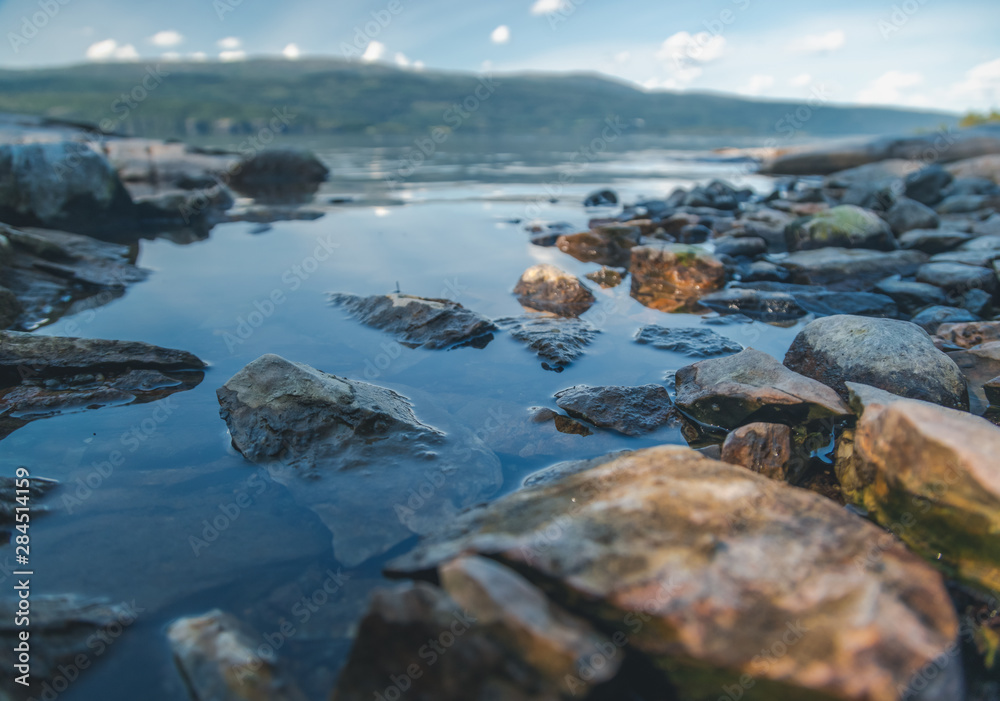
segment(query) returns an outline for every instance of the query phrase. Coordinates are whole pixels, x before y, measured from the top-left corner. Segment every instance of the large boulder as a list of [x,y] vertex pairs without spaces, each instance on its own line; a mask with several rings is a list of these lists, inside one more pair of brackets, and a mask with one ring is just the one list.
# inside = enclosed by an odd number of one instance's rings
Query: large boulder
[[73,142],[0,144],[0,220],[15,226],[38,226],[85,233],[101,231],[109,226],[121,226],[135,223],[135,210],[132,201],[115,171],[105,157],[84,144]]
[[450,300],[425,298],[397,293],[364,297],[343,293],[337,293],[330,296],[331,304],[344,308],[353,316],[366,325],[385,331],[395,336],[399,343],[412,348],[444,349],[462,346],[485,347],[493,338],[492,333],[498,329],[489,319]]
[[730,430],[748,423],[759,422],[799,424],[811,420],[844,416],[849,414],[848,408],[833,390],[819,382],[791,371],[771,356],[753,349],[747,349],[740,353],[722,358],[705,360],[678,370],[676,374],[676,406],[691,418],[705,425]]
[[873,212],[851,205],[842,205],[796,221],[789,225],[785,232],[788,251],[808,250],[827,247],[854,248],[889,251],[895,250],[898,246],[889,225]]
[[[293,496],[316,512],[332,533],[335,554],[341,563],[351,567],[382,553],[415,534],[427,533],[448,521],[463,508],[492,494],[502,483],[499,461],[469,430],[448,426],[443,431],[418,420],[408,399],[389,389],[336,376],[273,355],[265,355],[249,364],[217,390],[221,415],[228,425],[233,446],[249,461],[267,466],[273,478],[286,486]],[[363,517],[366,526],[356,527]]]
[[[957,618],[939,574],[896,542],[885,540],[883,530],[823,497],[705,457],[687,448],[664,446],[606,459],[523,489],[460,516],[444,530],[388,565],[393,575],[438,573],[456,556],[474,552],[510,566],[531,581],[543,582],[550,599],[598,625],[608,635],[624,632],[630,649],[667,671],[679,698],[715,701],[723,689],[734,687],[744,699],[895,701],[911,682],[923,683],[921,672],[940,656],[953,653],[958,633]],[[939,667],[922,694],[924,701],[950,701],[962,693],[962,664]],[[857,564],[877,544],[886,546],[871,566]]]
[[552,265],[540,264],[531,267],[522,275],[513,291],[519,302],[530,311],[550,312],[563,317],[578,317],[589,309],[596,301],[594,295],[578,278],[567,273]]
[[654,431],[670,422],[674,417],[673,404],[665,388],[660,385],[650,384],[636,387],[609,386],[597,387],[581,385],[562,390],[555,395],[557,405],[571,416],[588,422],[600,428],[608,428],[629,436],[637,436]]
[[914,550],[962,580],[988,590],[1000,589],[1000,555],[994,535],[1000,527],[1000,428],[978,417],[925,402],[905,399],[866,386],[850,384],[852,406],[859,417],[857,428],[838,449],[837,470],[848,496],[867,509],[877,521],[887,527]]
[[914,324],[904,321],[843,315],[818,319],[810,323],[797,335],[785,357],[784,366],[834,389],[845,401],[848,397],[847,382],[868,384],[900,395],[960,409],[968,409],[968,392],[965,380],[956,364],[948,356],[937,349],[927,333]]
[[778,262],[791,272],[791,283],[827,287],[835,290],[868,291],[885,278],[895,275],[912,276],[920,266],[927,262],[928,258],[926,254],[914,250],[885,252],[860,249],[825,248],[815,250],[794,252]]
[[631,253],[632,297],[647,307],[667,312],[680,312],[690,310],[696,307],[698,299],[708,293],[721,289],[726,283],[726,271],[724,265],[716,258],[699,247],[676,244],[638,246],[633,248]]

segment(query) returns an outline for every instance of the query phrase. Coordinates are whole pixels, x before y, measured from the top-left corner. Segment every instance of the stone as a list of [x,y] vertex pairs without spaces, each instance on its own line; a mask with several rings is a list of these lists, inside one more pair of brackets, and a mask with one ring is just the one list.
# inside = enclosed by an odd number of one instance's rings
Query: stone
[[614,267],[628,267],[630,260],[630,250],[639,243],[641,236],[640,229],[636,227],[619,226],[615,227],[600,227],[594,230],[570,235],[561,235],[556,242],[556,248],[582,262],[591,262]]
[[492,333],[498,329],[489,319],[450,300],[425,298],[397,293],[364,297],[350,294],[339,293],[330,295],[330,302],[345,309],[363,324],[391,333],[401,344],[411,348],[446,349],[460,346],[485,347],[493,338]]
[[996,236],[1000,235],[1000,212],[992,215],[988,218],[973,225],[972,233],[981,236]]
[[995,183],[1000,183],[1000,155],[994,153],[968,158],[949,164],[947,169],[955,178],[969,178],[973,177],[990,179]]
[[566,222],[555,222],[533,221],[524,226],[525,230],[530,234],[530,240],[532,244],[544,247],[550,247],[555,246],[560,236],[573,234],[576,230],[574,226]]
[[863,316],[894,318],[898,317],[899,311],[894,300],[886,295],[868,292],[843,292],[822,290],[797,292],[793,294],[795,301],[806,311],[819,317],[826,316],[848,314]]
[[559,372],[582,356],[585,348],[595,339],[599,331],[589,323],[583,320],[544,316],[529,316],[497,319],[495,324],[507,331],[516,340],[525,344],[543,360],[543,368]]
[[619,271],[602,265],[600,270],[586,274],[586,278],[596,283],[603,289],[610,289],[619,286],[623,280],[623,274]]
[[933,333],[952,345],[967,349],[985,343],[1000,341],[1000,321],[985,321],[983,322],[959,323],[950,323],[939,326]]
[[990,235],[980,235],[964,243],[959,247],[958,251],[979,251],[983,252],[994,251],[1000,251],[1000,234],[994,234]]
[[[0,476],[0,526],[5,526],[16,523],[17,508],[19,504],[16,500],[18,488],[18,480],[14,477]],[[51,479],[35,477],[29,477],[26,488],[22,485],[21,490],[26,489],[32,516],[48,511],[47,507],[40,503],[45,495],[59,485],[58,481]]]
[[637,436],[652,432],[669,423],[674,417],[673,404],[665,388],[659,385],[649,384],[636,387],[610,386],[595,387],[584,385],[578,385],[555,393],[556,404],[572,417],[586,421],[600,428],[608,428],[628,436]]
[[19,318],[23,310],[19,301],[14,293],[5,287],[0,286],[0,329],[5,329],[13,325]]
[[791,272],[791,283],[817,286],[835,290],[858,291],[869,291],[882,279],[894,275],[905,277],[914,275],[919,267],[927,262],[928,257],[917,250],[885,252],[855,249],[826,248],[817,250],[796,252],[777,262]]
[[817,319],[806,326],[794,339],[784,361],[786,367],[833,389],[843,400],[848,398],[847,382],[862,383],[900,395],[959,409],[968,409],[968,392],[964,377],[955,362],[936,348],[927,333],[915,324],[904,321],[843,315]]
[[949,357],[953,360],[964,375],[968,382],[972,412],[976,414],[984,413],[989,403],[985,394],[984,385],[995,377],[1000,375],[1000,341],[991,341],[964,350],[948,353]]
[[616,192],[610,189],[602,189],[588,194],[583,203],[585,207],[589,208],[609,206],[613,206],[619,204],[619,198]]
[[[295,499],[312,509],[332,532],[334,552],[339,561],[350,568],[386,551],[415,534],[431,532],[467,506],[496,492],[502,481],[499,460],[469,430],[445,424],[444,430],[419,422],[408,399],[390,389],[335,376],[275,355],[265,355],[246,366],[217,391],[221,416],[228,426],[233,446],[249,461],[266,466],[274,480],[286,486]],[[361,513],[368,524],[363,530],[356,527]]]
[[953,262],[930,262],[917,269],[916,281],[935,285],[943,289],[947,294],[962,294],[971,288],[983,289],[991,293],[997,289],[997,278],[989,269]]
[[842,205],[819,213],[811,217],[801,218],[789,224],[785,231],[786,243],[789,251],[799,251],[830,247],[892,251],[898,247],[890,226],[873,212],[851,205]]
[[174,660],[194,701],[236,701],[256,699],[274,699],[278,701],[305,701],[306,697],[296,686],[279,677],[274,651],[265,657],[259,654],[261,635],[251,631],[231,615],[216,609],[199,616],[182,618],[170,624],[167,634]]
[[738,279],[745,282],[758,281],[767,281],[786,282],[790,277],[789,271],[782,267],[769,261],[760,260],[754,261],[746,265],[741,265],[738,269]]
[[789,482],[794,479],[795,466],[793,462],[795,458],[792,440],[792,430],[784,424],[762,423],[758,422],[739,427],[728,434],[722,447],[721,460],[735,465],[739,465],[772,479]]
[[988,590],[1000,588],[1000,558],[994,540],[1000,506],[1000,465],[995,457],[1000,453],[1000,429],[984,419],[924,402],[866,392],[864,387],[852,386],[852,404],[859,415],[849,465],[838,465],[838,472],[849,469],[855,482],[854,498],[881,524],[892,529],[910,548],[963,581]]
[[876,293],[884,295],[892,299],[901,313],[908,315],[912,315],[928,306],[944,306],[947,302],[947,296],[941,288],[925,283],[920,283],[913,281],[902,281],[896,275],[878,283],[874,289]]
[[983,385],[985,395],[990,405],[994,407],[1000,407],[1000,375],[992,380]]
[[960,263],[965,265],[985,268],[989,268],[994,260],[1000,259],[1000,249],[984,248],[965,250],[958,250],[937,254],[931,257],[930,263],[947,262]]
[[962,307],[970,312],[975,316],[979,318],[988,318],[993,316],[993,295],[981,289],[972,289],[965,292],[959,301]]
[[273,187],[301,184],[310,185],[321,183],[329,177],[329,170],[317,156],[307,151],[288,149],[271,149],[256,152],[241,161],[239,167],[235,169],[230,179],[231,186],[242,193],[254,196]]
[[705,425],[730,430],[755,422],[798,424],[813,420],[845,416],[849,409],[833,390],[821,383],[792,371],[767,354],[748,348],[738,354],[716,359],[705,360],[680,369],[676,374],[676,405],[685,415]]
[[699,298],[708,293],[721,289],[726,281],[725,267],[719,260],[701,248],[676,244],[638,246],[632,249],[631,270],[632,275],[631,296],[644,305],[664,312],[681,312],[694,309]]
[[551,312],[559,316],[576,317],[586,312],[596,301],[594,295],[578,278],[567,273],[552,265],[542,264],[530,267],[521,277],[513,291],[519,302],[529,311]]
[[911,322],[920,327],[929,334],[933,334],[943,324],[977,322],[980,318],[966,309],[943,305],[934,305],[923,309],[912,317]]
[[[723,688],[753,679],[753,699],[893,699],[958,638],[958,621],[940,575],[875,526],[823,497],[756,474],[741,467],[707,459],[689,448],[662,446],[613,457],[584,471],[520,490],[463,514],[442,532],[420,543],[414,551],[390,562],[387,571],[394,576],[428,573],[459,555],[479,554],[511,567],[531,581],[545,582],[548,597],[606,632],[625,632],[630,650],[668,672],[677,698],[716,699]],[[942,665],[923,698],[943,701],[961,696],[962,665]],[[859,567],[866,553],[883,544],[876,563]],[[783,640],[779,653],[767,652],[768,641]],[[400,644],[412,656],[412,640]]]
[[906,197],[931,207],[943,199],[942,191],[953,181],[954,176],[940,165],[934,164],[908,175],[904,179],[905,188],[904,193]]
[[697,357],[704,358],[737,353],[743,350],[742,345],[710,329],[694,328],[671,328],[655,325],[648,325],[640,328],[634,337],[637,344],[650,345],[655,348],[679,353],[689,357]]
[[768,243],[764,238],[753,236],[746,236],[742,237],[723,237],[712,240],[715,255],[726,255],[732,257],[744,257],[753,258],[768,252]]
[[692,225],[683,227],[676,236],[677,242],[684,244],[699,244],[704,243],[712,236],[712,230],[706,226],[700,225]]
[[952,195],[947,197],[935,207],[936,211],[940,214],[959,214],[976,212],[987,207],[991,201],[992,197],[985,195]]
[[699,301],[699,305],[721,314],[741,313],[753,319],[770,323],[788,321],[805,316],[808,312],[800,306],[794,295],[786,292],[765,291],[754,289],[743,289],[735,287],[704,295]]
[[886,220],[897,236],[913,230],[937,229],[941,223],[940,216],[932,209],[926,205],[905,197],[900,197],[886,213]]
[[135,223],[134,205],[117,174],[105,157],[85,144],[68,141],[44,143],[16,143],[0,144],[0,220],[14,226],[42,227],[82,233],[100,232],[110,226],[126,226]]
[[921,229],[909,229],[899,237],[898,241],[901,248],[905,250],[917,250],[932,255],[949,251],[973,239],[970,235],[961,232],[943,229]]

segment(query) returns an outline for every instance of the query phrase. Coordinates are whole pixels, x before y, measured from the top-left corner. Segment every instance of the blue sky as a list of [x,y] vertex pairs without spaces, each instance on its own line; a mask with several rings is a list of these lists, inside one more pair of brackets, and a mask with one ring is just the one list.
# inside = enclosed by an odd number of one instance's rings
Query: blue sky
[[241,60],[247,56],[348,56],[355,60],[392,62],[411,70],[443,69],[481,71],[598,71],[652,89],[724,91],[768,98],[806,99],[818,93],[835,102],[929,107],[959,111],[1000,107],[1000,3],[995,0],[850,0],[788,3],[775,0],[722,0],[671,2],[660,0],[479,0],[282,0],[176,0],[144,3],[121,0],[0,0],[0,25],[7,39],[0,48],[0,67],[20,67],[116,60]]

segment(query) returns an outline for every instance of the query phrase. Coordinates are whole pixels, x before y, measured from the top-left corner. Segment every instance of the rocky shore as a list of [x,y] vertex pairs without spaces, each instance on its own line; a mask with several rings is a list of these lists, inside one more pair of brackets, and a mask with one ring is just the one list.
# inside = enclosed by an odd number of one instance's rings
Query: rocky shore
[[[351,612],[353,646],[329,697],[337,701],[519,699],[948,701],[1000,699],[996,666],[1000,642],[1000,318],[1000,135],[979,129],[959,136],[928,162],[926,140],[898,140],[851,151],[791,155],[766,167],[781,176],[767,195],[718,181],[621,206],[612,190],[593,193],[587,231],[556,222],[524,222],[525,238],[596,268],[580,278],[552,264],[532,266],[510,287],[524,314],[495,320],[449,299],[331,290],[329,311],[386,334],[408,350],[475,355],[506,334],[539,358],[534,371],[566,373],[564,389],[536,401],[555,405],[489,441],[435,406],[433,392],[418,397],[268,353],[217,385],[220,416],[239,455],[264,469],[329,530],[333,556],[348,569],[383,563],[385,576],[405,581],[380,589]],[[110,299],[146,278],[127,239],[177,224],[191,236],[277,202],[295,209],[328,173],[309,153],[277,152],[245,160],[170,144],[125,140],[80,152],[66,142],[6,144],[0,152],[0,375],[0,439],[34,419],[115,404],[154,401],[202,383],[210,358],[135,342],[48,337],[28,333],[61,316]],[[264,659],[254,651],[258,636],[235,611],[188,611],[164,633],[193,700],[308,698],[280,654]],[[662,384],[589,385],[573,365],[606,330],[596,320],[605,302],[595,291],[619,286],[658,317],[657,324],[636,324],[628,341],[689,359]],[[516,453],[554,425],[554,432],[646,437],[677,427],[690,445],[662,445],[556,463],[515,485],[505,484],[502,453]],[[123,613],[90,600],[65,597],[44,602],[50,670],[79,649],[81,639]],[[796,326],[797,333],[783,358],[746,347],[704,326],[676,328],[671,313],[698,314],[704,322]],[[80,164],[56,184],[49,171],[75,153]],[[33,483],[39,499],[58,484]],[[114,235],[95,239],[95,222]],[[0,626],[5,648],[13,628]]]

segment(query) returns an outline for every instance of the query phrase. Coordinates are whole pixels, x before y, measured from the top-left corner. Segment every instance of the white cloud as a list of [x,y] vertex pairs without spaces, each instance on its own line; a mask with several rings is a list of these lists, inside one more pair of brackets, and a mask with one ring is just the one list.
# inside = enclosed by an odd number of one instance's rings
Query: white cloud
[[812,81],[812,76],[807,73],[803,73],[789,80],[789,84],[793,87],[799,88],[808,86]]
[[130,44],[119,46],[116,40],[112,39],[108,39],[92,44],[86,51],[86,58],[90,60],[99,61],[112,59],[121,60],[132,60],[138,58],[138,53],[134,46]]
[[907,72],[892,70],[870,82],[866,88],[857,93],[856,100],[861,104],[915,104],[924,102],[921,96],[904,95],[904,90],[922,84],[925,76],[918,72]]
[[298,46],[294,43],[290,43],[283,49],[282,53],[285,58],[291,60],[296,60],[301,56],[301,52]]
[[418,60],[413,63],[413,66],[414,70],[421,71],[425,69],[425,64],[422,60]]
[[701,32],[693,35],[684,30],[672,35],[665,40],[656,54],[656,58],[665,63],[670,76],[666,78],[655,78],[645,81],[644,86],[648,89],[668,89],[675,90],[682,89],[702,75],[704,65],[716,61],[724,55],[726,50],[726,39],[720,35]]
[[536,0],[531,9],[531,15],[545,15],[560,12],[571,6],[568,0]]
[[207,54],[204,52],[195,52],[190,55],[190,60],[200,62],[207,60]]
[[738,90],[742,94],[752,96],[760,95],[767,89],[773,86],[775,82],[775,78],[771,75],[757,74],[751,77],[748,84]]
[[217,41],[217,46],[221,49],[228,51],[233,51],[241,48],[242,44],[241,40],[236,37],[227,37]]
[[844,31],[840,30],[832,30],[822,34],[808,35],[794,41],[788,47],[791,52],[796,53],[807,53],[811,54],[832,52],[843,47],[846,42],[846,35]]
[[150,37],[150,40],[154,45],[162,47],[170,47],[178,45],[183,42],[184,38],[181,34],[173,30],[165,30],[157,33]]
[[408,58],[402,52],[397,52],[394,57],[394,61],[396,65],[402,68],[410,67],[410,62]]
[[623,51],[615,55],[614,59],[617,64],[623,64],[628,62],[631,58],[631,53],[628,51]]
[[962,100],[975,109],[988,109],[997,107],[1000,103],[1000,58],[975,66],[966,73],[964,80],[954,86],[951,91],[956,99]]
[[246,60],[246,52],[242,50],[227,50],[219,53],[219,59],[224,62],[231,62]]
[[505,25],[499,25],[491,34],[491,41],[496,44],[505,44],[509,42],[511,35],[509,27]]
[[372,62],[380,60],[383,56],[385,54],[386,48],[383,43],[373,40],[367,46],[361,58],[366,62]]

